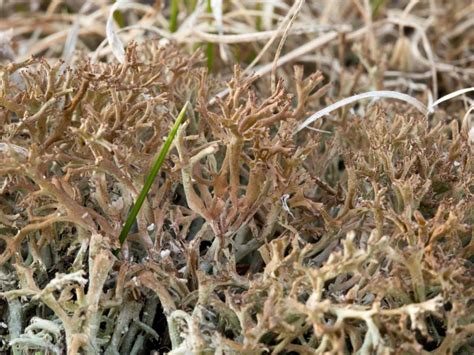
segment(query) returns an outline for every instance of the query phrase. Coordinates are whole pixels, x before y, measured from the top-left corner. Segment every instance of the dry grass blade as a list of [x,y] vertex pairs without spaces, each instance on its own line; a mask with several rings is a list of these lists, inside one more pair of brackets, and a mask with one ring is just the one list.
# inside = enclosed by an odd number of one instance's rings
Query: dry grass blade
[[273,91],[275,89],[276,81],[276,72],[278,65],[278,60],[280,56],[284,44],[287,38],[293,24],[304,3],[304,0],[297,0],[293,5],[290,10],[290,11],[285,19],[285,27],[275,55],[272,63],[271,86]]
[[474,87],[469,87],[471,88],[467,88],[461,89],[446,95],[440,98],[434,102],[430,105],[429,104],[428,110],[431,112],[435,110],[433,109],[439,105],[439,104],[447,101],[450,100],[455,97],[466,94],[466,93],[474,91]]
[[73,23],[69,32],[66,39],[62,56],[62,59],[64,60],[65,66],[69,64],[75,50],[79,36],[80,23],[81,18],[92,6],[92,2],[93,1],[89,0],[84,3],[76,16],[76,18]]
[[110,7],[109,14],[107,19],[106,28],[106,32],[107,40],[112,52],[116,58],[121,64],[125,63],[125,52],[123,44],[118,35],[115,26],[114,13],[120,9],[122,5],[127,3],[127,0],[118,0]]
[[392,91],[372,91],[349,97],[336,102],[321,110],[315,113],[309,117],[302,123],[296,129],[295,133],[300,131],[308,126],[320,118],[330,113],[335,110],[355,102],[366,99],[371,98],[371,99],[388,98],[400,100],[405,102],[411,105],[424,114],[428,113],[427,107],[421,102],[415,98],[406,94],[401,93]]

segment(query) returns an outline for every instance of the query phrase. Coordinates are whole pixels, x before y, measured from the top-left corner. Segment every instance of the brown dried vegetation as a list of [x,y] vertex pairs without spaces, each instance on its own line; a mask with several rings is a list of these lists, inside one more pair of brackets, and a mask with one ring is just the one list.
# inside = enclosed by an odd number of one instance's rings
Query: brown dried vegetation
[[[427,118],[396,104],[364,108],[363,118],[345,112],[322,123],[331,133],[308,131],[293,134],[309,100],[315,105],[327,90],[320,72],[303,79],[302,68],[295,67],[295,89],[280,81],[267,97],[256,96],[254,78],[243,77],[238,67],[228,84],[229,96],[209,104],[215,92],[198,55],[189,56],[172,46],[160,47],[154,44],[128,47],[125,65],[83,63],[72,70],[37,59],[1,67],[1,233],[0,264],[2,321],[9,325],[6,333],[16,349],[40,349],[49,353],[135,353],[144,348],[175,353],[283,353],[344,352],[417,353],[434,349],[441,354],[468,349],[473,330],[471,261],[473,253],[473,163],[467,129],[439,114]],[[172,151],[137,220],[137,226],[117,260],[110,251],[118,246],[117,236],[175,114],[188,98],[192,102],[187,121],[180,129]]]
[[[473,155],[474,139],[472,91],[443,102],[426,116],[404,103],[392,100],[364,101],[333,111],[300,131],[301,123],[311,114],[352,95],[375,90],[397,90],[425,104],[473,84],[474,73],[472,49],[474,40],[472,0],[389,1],[379,0],[323,1],[215,1],[211,12],[206,1],[102,1],[16,1],[0,2],[0,352],[59,354],[147,354],[152,352],[178,354],[474,354],[474,172]],[[165,162],[119,255],[114,256],[120,231],[178,112],[189,99],[190,107]],[[114,40],[107,44],[111,23]],[[127,44],[124,60],[120,41]]]

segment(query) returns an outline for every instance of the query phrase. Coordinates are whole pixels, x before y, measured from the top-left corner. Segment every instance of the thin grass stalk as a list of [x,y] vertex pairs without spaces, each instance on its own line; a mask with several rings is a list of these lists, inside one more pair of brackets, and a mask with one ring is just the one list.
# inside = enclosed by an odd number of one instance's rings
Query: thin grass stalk
[[[211,72],[214,64],[214,44],[209,42],[206,45],[206,49],[207,67],[209,71],[210,72]],[[211,0],[207,0],[207,9],[206,9],[209,14],[213,13],[212,12]]]
[[169,27],[170,32],[174,33],[177,29],[177,20],[179,13],[179,3],[178,5],[179,0],[171,0]]
[[346,98],[336,102],[317,112],[309,117],[302,123],[298,127],[294,133],[298,132],[307,127],[314,122],[320,118],[324,116],[337,109],[350,104],[359,100],[371,98],[371,99],[388,98],[400,100],[408,103],[424,114],[428,114],[428,108],[421,102],[415,98],[410,96],[406,94],[401,93],[392,91],[371,91]]
[[150,172],[147,177],[144,185],[140,193],[127,218],[119,237],[120,246],[122,246],[126,239],[135,220],[152,185],[166,157],[172,143],[175,137],[179,127],[185,115],[189,102],[186,102],[179,114],[172,129],[171,130],[154,163]]

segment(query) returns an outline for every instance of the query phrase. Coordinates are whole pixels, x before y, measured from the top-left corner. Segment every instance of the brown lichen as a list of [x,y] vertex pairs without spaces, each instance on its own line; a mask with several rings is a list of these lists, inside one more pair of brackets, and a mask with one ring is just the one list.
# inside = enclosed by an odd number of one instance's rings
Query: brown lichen
[[[227,97],[209,102],[217,88],[210,85],[198,54],[188,56],[173,46],[161,47],[151,44],[129,47],[125,64],[92,64],[87,61],[63,72],[39,59],[1,67],[3,81],[0,104],[1,134],[0,291],[9,311],[20,312],[18,318],[0,315],[9,326],[12,346],[27,350],[130,353],[134,349],[169,349],[176,354],[184,352],[264,353],[299,352],[415,352],[436,348],[441,354],[467,348],[472,332],[472,279],[468,275],[473,249],[473,178],[472,149],[467,132],[455,119],[449,125],[439,113],[427,119],[396,104],[365,106],[362,116],[348,112],[321,121],[321,130],[294,133],[309,104],[315,105],[329,92],[319,71],[304,80],[302,68],[295,68],[295,97],[281,80],[267,97],[255,88],[258,77],[247,78],[235,67]],[[109,252],[117,247],[119,231],[177,111],[188,98],[192,104],[188,121],[182,126],[160,176],[138,216],[136,230],[130,235],[119,259]]]

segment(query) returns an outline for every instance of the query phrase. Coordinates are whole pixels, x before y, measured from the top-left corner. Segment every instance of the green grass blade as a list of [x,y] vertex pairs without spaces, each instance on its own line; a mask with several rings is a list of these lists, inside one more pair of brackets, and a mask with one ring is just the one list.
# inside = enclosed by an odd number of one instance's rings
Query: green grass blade
[[[206,46],[206,53],[208,72],[212,72],[213,67],[214,63],[214,44],[212,43],[207,43]],[[207,0],[207,8],[206,6],[207,13],[212,14],[212,11],[211,0]]]
[[[123,14],[120,10],[115,10],[113,14],[113,17],[115,21],[119,27],[119,28],[123,28],[126,26],[125,19],[124,15]],[[117,2],[116,0],[115,2]]]
[[116,10],[115,12],[114,10],[113,17],[114,19],[120,28],[124,28],[126,26],[125,19],[125,18],[122,12],[118,10]]
[[126,239],[128,234],[149,191],[165,159],[170,148],[171,144],[175,137],[178,129],[185,115],[189,102],[186,102],[179,114],[172,129],[171,130],[154,163],[147,177],[144,185],[140,193],[127,218],[119,237],[120,246],[122,246]]
[[372,0],[371,2],[372,12],[372,16],[375,17],[377,16],[379,12],[383,7],[385,4],[386,0]]
[[179,3],[178,5],[179,0],[171,0],[169,27],[170,32],[176,32],[177,28],[177,21],[179,13]]

